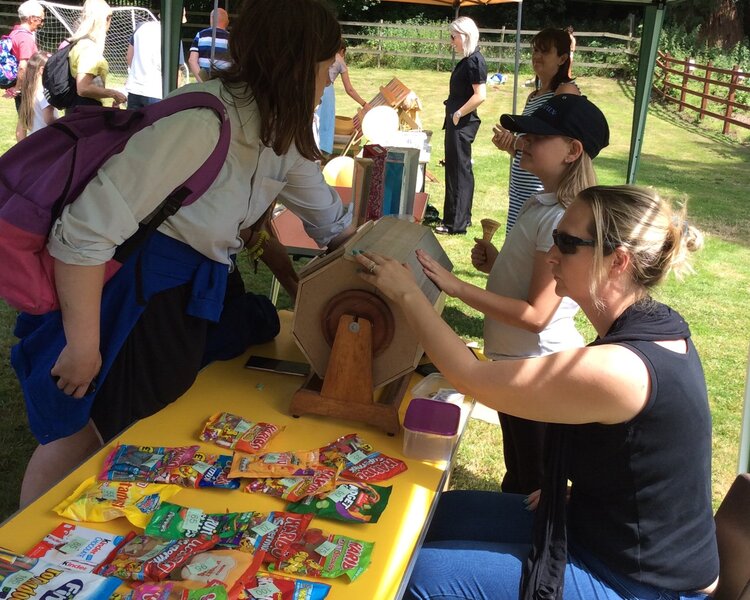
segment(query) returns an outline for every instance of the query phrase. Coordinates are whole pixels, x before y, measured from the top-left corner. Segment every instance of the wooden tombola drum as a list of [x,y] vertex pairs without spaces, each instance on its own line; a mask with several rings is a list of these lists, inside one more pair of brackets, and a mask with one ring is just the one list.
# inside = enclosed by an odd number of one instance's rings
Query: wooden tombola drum
[[363,225],[349,241],[332,253],[313,259],[300,273],[300,281],[294,314],[293,333],[295,340],[319,377],[324,377],[340,317],[347,314],[370,321],[372,326],[373,364],[373,386],[378,388],[413,370],[422,356],[423,351],[399,307],[392,303],[375,288],[359,276],[360,265],[353,258],[352,250],[368,251],[391,257],[410,266],[421,289],[436,309],[442,310],[444,295],[424,274],[415,254],[416,249],[423,249],[447,269],[452,269],[452,265],[431,229],[409,221],[393,217],[384,217],[376,222]]

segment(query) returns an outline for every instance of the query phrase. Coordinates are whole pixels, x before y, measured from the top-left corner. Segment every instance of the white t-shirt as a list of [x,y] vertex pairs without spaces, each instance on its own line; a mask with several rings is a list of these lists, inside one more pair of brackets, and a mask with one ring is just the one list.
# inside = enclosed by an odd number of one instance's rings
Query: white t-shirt
[[[487,283],[487,290],[501,296],[527,300],[533,271],[535,252],[547,252],[552,245],[552,230],[556,227],[564,212],[554,193],[542,193],[531,196],[523,206],[515,225],[510,231],[490,273]],[[583,339],[576,329],[573,318],[579,307],[571,298],[564,298],[546,328],[538,334],[485,317],[484,326],[485,354],[493,360],[539,356],[583,345]]]
[[[46,108],[50,106],[44,94],[43,86],[41,84],[37,86],[36,96],[34,100],[33,109],[34,113],[32,127],[29,133],[33,133],[45,127],[47,124],[44,118],[44,112]],[[56,119],[60,117],[60,113],[57,109],[53,109],[54,117]]]
[[133,45],[134,51],[125,88],[128,93],[154,98],[162,98],[161,44],[161,24],[157,21],[148,21],[139,26],[136,30],[133,37]]

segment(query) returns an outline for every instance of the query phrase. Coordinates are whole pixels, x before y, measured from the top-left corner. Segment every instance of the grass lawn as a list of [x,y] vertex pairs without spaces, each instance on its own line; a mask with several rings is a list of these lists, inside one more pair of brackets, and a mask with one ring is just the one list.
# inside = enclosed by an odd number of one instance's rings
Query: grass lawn
[[[706,233],[706,248],[695,257],[696,274],[679,283],[671,279],[657,293],[657,298],[672,305],[687,318],[703,360],[714,418],[714,502],[718,505],[736,472],[742,397],[750,331],[750,313],[745,306],[750,290],[750,224],[745,197],[750,186],[750,148],[731,139],[695,127],[660,107],[653,107],[649,115],[638,183],[653,186],[676,200],[687,201],[691,220]],[[488,89],[488,100],[479,110],[484,122],[473,147],[476,187],[472,235],[440,238],[459,276],[483,287],[485,277],[472,269],[469,258],[473,235],[480,235],[479,218],[488,217],[506,221],[509,156],[496,150],[490,141],[492,126],[502,112],[511,112],[511,84]],[[21,473],[34,444],[27,430],[22,400],[8,361],[14,313],[4,304],[0,308],[0,396],[5,416],[0,425],[0,461],[6,465],[6,484],[0,492],[0,519],[15,510]],[[447,95],[449,73],[351,68],[351,81],[363,97],[370,98],[395,75],[418,94],[424,106],[422,117],[424,127],[433,131],[430,171],[438,181],[426,184],[433,205],[442,210],[443,173],[438,161],[443,158],[442,102]],[[584,92],[604,110],[611,127],[611,143],[594,162],[601,184],[624,183],[630,139],[633,89],[629,84],[608,78],[583,78],[579,82]],[[454,488],[498,489],[503,470],[499,427],[473,420],[465,437],[451,484]],[[481,342],[482,315],[449,298],[444,317],[464,339]],[[13,144],[15,117],[12,101],[0,101],[0,153]],[[355,106],[338,83],[338,114],[353,114]],[[246,276],[257,291],[268,291],[268,275],[260,269],[257,276]],[[593,330],[579,318],[581,330],[588,339],[593,339]],[[520,87],[519,111],[529,90]],[[289,306],[289,299],[282,295],[280,306]],[[495,240],[500,244],[504,236],[500,231]]]

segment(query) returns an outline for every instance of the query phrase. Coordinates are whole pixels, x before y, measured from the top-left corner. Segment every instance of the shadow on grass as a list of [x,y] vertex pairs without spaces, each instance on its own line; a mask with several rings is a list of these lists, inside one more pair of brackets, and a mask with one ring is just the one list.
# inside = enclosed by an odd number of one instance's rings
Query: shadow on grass
[[475,317],[467,315],[455,307],[450,306],[446,306],[442,314],[443,319],[450,324],[453,329],[460,337],[465,338],[469,337],[474,338],[482,338],[483,334],[483,319],[480,317]]
[[[698,114],[689,109],[684,113],[677,112],[675,103],[660,99],[659,94],[652,92],[651,101],[649,105],[649,114],[656,116],[662,120],[679,127],[689,132],[709,140],[738,148],[746,148],[750,146],[732,137],[702,126],[696,120]],[[618,86],[625,97],[633,102],[635,98],[635,87],[624,80],[618,80]],[[694,116],[695,120],[688,117]]]
[[460,464],[456,464],[451,473],[451,478],[449,484],[449,489],[454,490],[474,490],[493,491],[500,492],[501,479],[500,474],[495,478],[482,477],[472,472]]

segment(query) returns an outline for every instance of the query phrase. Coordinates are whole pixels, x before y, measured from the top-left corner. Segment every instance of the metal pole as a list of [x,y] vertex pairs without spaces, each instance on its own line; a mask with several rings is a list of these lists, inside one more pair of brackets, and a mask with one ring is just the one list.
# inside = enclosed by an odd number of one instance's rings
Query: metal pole
[[180,34],[182,23],[183,0],[172,0],[162,3],[161,17],[162,43],[161,53],[162,71],[162,84],[164,97],[177,87],[177,67],[179,54]]
[[648,109],[655,63],[658,47],[658,42],[664,19],[666,0],[660,0],[655,4],[646,6],[644,10],[644,20],[640,51],[638,72],[636,86],[629,160],[626,175],[626,183],[631,184],[635,183],[639,164]]
[[210,64],[209,77],[211,76],[211,72],[214,70],[217,28],[219,0],[214,0],[214,8],[212,14],[213,18],[211,19],[212,31],[212,40],[210,58]]
[[512,102],[512,114],[517,114],[517,97],[518,83],[520,64],[520,37],[522,18],[522,0],[518,2],[516,37],[515,51],[514,72],[513,97]]
[[749,355],[746,377],[743,412],[743,415],[740,438],[740,449],[739,456],[738,473],[743,473],[750,472],[750,357]]

